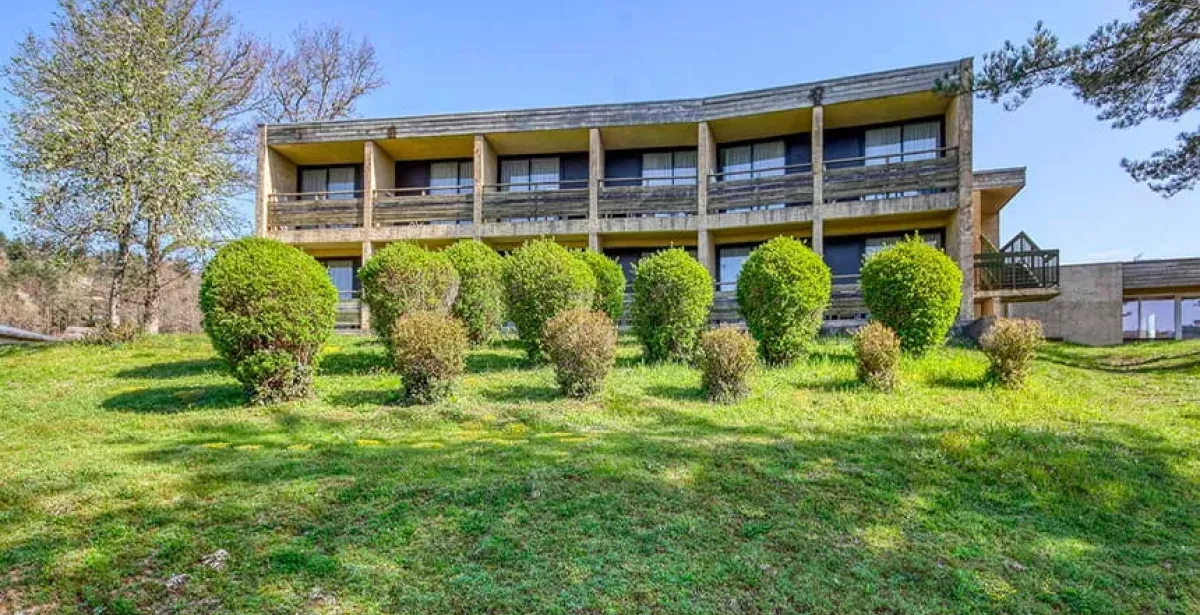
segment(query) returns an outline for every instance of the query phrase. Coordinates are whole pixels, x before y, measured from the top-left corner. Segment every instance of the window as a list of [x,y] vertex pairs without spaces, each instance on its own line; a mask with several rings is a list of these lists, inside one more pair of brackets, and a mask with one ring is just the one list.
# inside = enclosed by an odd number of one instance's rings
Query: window
[[752,245],[718,247],[718,291],[736,291],[736,285],[740,272],[751,252],[758,244]]
[[1166,339],[1174,339],[1176,327],[1175,318],[1175,307],[1176,301],[1173,297],[1163,299],[1134,299],[1125,301],[1123,311],[1123,324],[1124,338],[1128,340],[1139,339],[1143,340]]
[[[866,258],[902,240],[904,236],[889,236],[885,237],[868,238],[865,243],[863,257]],[[926,244],[942,250],[940,235],[926,235],[921,237]]]
[[560,174],[560,157],[544,157],[501,160],[501,191],[515,192],[559,190]]
[[[721,153],[721,161],[722,181],[732,181],[785,175],[786,149],[784,141],[776,140],[722,148]],[[785,203],[771,203],[750,207],[728,208],[727,213],[738,213],[756,210],[781,209],[785,207]]]
[[301,174],[301,181],[300,192],[310,196],[305,198],[339,200],[353,199],[358,197],[357,172],[357,166],[334,166],[329,167],[305,168]]
[[1200,339],[1200,297],[1181,298],[1181,327],[1183,339]]
[[354,259],[341,259],[339,260],[325,260],[324,264],[332,282],[338,292],[339,300],[349,300],[358,297],[355,288],[356,270]]
[[941,126],[940,121],[928,121],[894,126],[868,129],[865,134],[864,156],[866,165],[877,165],[936,158],[940,140]]
[[668,152],[651,152],[642,154],[642,174],[644,186],[677,185],[692,185],[696,184],[697,160],[697,152],[693,150]]
[[470,194],[473,190],[473,161],[449,161],[430,163],[430,187],[429,194],[434,195]]

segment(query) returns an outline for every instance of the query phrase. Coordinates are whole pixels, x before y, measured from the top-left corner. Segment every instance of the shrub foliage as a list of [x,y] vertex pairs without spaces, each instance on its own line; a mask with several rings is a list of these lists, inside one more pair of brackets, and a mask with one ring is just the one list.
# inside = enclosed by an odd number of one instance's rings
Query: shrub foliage
[[595,251],[589,250],[583,250],[575,254],[589,266],[596,280],[597,286],[591,309],[605,312],[614,323],[620,320],[624,309],[624,298],[626,282],[623,270],[615,260]]
[[390,351],[394,368],[401,376],[403,387],[403,398],[406,403],[431,403],[444,398],[450,391],[456,378],[463,372],[468,343],[466,330],[462,323],[445,313],[438,311],[417,311],[400,317],[392,329]]
[[336,319],[337,292],[324,268],[310,256],[293,247],[269,239],[247,238],[223,246],[204,270],[200,290],[200,302],[204,328],[216,350],[245,389],[252,403],[273,403],[310,396],[319,351],[331,333]]
[[955,320],[961,299],[962,273],[954,262],[938,249],[924,243],[919,236],[913,235],[869,257],[862,268],[861,283],[865,302],[873,318],[893,329],[900,339],[904,351],[916,354],[922,354],[943,342]]
[[592,304],[597,282],[589,266],[551,239],[540,239],[527,242],[504,260],[503,280],[508,311],[529,359],[536,361],[541,360],[543,351],[542,342],[545,324],[560,313],[572,309],[588,309]]
[[731,403],[745,398],[749,391],[748,377],[756,362],[755,343],[747,334],[733,327],[723,326],[704,333],[700,338],[697,361],[702,371],[702,386],[710,400],[725,403]]
[[644,258],[635,266],[636,275],[634,284],[633,327],[644,349],[645,355],[649,361],[677,360],[686,361],[691,359],[700,335],[705,329],[713,301],[714,293],[711,276],[700,263],[681,248],[670,248]]
[[559,314],[546,324],[544,346],[554,367],[556,378],[565,396],[582,399],[595,394],[602,390],[605,379],[614,366],[617,344],[616,324],[602,311],[574,309]]
[[504,301],[501,277],[503,259],[490,247],[477,240],[458,241],[443,252],[450,261],[459,276],[460,284],[458,293],[452,308],[453,313],[466,327],[470,343],[477,345],[487,342],[498,332],[504,318]]
[[899,365],[901,357],[901,343],[894,331],[879,321],[873,321],[857,331],[853,337],[853,344],[856,360],[858,379],[869,387],[884,391],[895,389],[899,381]]
[[1044,340],[1042,325],[1037,320],[999,318],[980,339],[980,345],[990,362],[989,376],[1007,388],[1019,388],[1023,386],[1036,358],[1038,348]]
[[392,339],[392,329],[401,316],[418,311],[448,312],[454,303],[459,287],[459,277],[446,254],[432,252],[410,242],[398,242],[390,244],[377,252],[360,270],[363,299],[369,307],[372,327],[378,337],[386,344]]
[[737,283],[737,302],[750,332],[758,343],[759,352],[765,362],[774,365],[790,363],[803,353],[819,332],[823,319],[823,313],[830,300],[832,279],[829,268],[820,256],[792,237],[777,237],[753,250],[741,269]]

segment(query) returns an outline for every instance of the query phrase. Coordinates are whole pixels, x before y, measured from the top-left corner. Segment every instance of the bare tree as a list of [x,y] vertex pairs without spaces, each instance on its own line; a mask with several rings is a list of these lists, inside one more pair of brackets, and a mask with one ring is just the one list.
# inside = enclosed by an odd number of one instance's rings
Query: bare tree
[[380,73],[374,47],[365,37],[354,40],[337,25],[321,24],[312,29],[302,25],[292,32],[290,49],[272,48],[264,80],[260,112],[263,120],[269,122],[296,122],[331,120],[353,117],[357,99],[387,84]]

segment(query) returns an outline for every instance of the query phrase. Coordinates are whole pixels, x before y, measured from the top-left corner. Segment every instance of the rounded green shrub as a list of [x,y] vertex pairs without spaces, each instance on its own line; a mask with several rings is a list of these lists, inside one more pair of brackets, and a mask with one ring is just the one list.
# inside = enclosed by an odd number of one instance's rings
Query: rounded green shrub
[[575,309],[561,313],[546,323],[544,346],[553,365],[557,381],[566,396],[581,399],[591,396],[602,390],[605,379],[612,369],[615,362],[617,339],[615,324],[605,312]]
[[451,390],[455,380],[464,370],[465,359],[469,344],[465,327],[456,319],[441,311],[415,311],[400,317],[394,324],[391,334],[390,352],[394,368],[401,376],[403,387],[403,400],[407,403],[423,404],[436,402],[446,397]]
[[445,254],[430,251],[410,242],[398,242],[390,244],[377,252],[359,270],[363,299],[369,307],[372,327],[378,337],[386,344],[390,344],[392,329],[400,316],[417,311],[448,312],[455,301],[459,287],[459,275]]
[[1042,324],[1036,320],[1000,318],[980,338],[980,347],[989,359],[989,378],[1008,388],[1022,388],[1032,368],[1037,355],[1037,350],[1044,341]]
[[578,257],[590,267],[597,283],[596,292],[593,300],[592,309],[604,312],[614,323],[620,320],[624,309],[624,299],[626,282],[623,270],[618,262],[598,252],[590,250],[583,250],[575,253]]
[[476,240],[463,240],[455,243],[443,252],[450,261],[458,274],[460,282],[458,295],[452,307],[453,313],[466,327],[469,340],[474,345],[486,343],[498,332],[504,318],[504,301],[501,275],[503,264],[503,258],[486,244]]
[[542,343],[545,324],[560,313],[572,309],[588,309],[592,304],[597,282],[589,266],[551,239],[540,239],[527,242],[504,260],[503,279],[509,316],[515,325],[520,340],[530,360],[541,361],[543,350]]
[[252,403],[275,403],[310,396],[319,352],[331,334],[335,323],[338,294],[324,268],[312,257],[295,248],[273,240],[247,237],[223,246],[205,268],[201,281],[200,300],[204,328],[216,350],[245,389]]
[[832,279],[830,269],[819,256],[800,241],[790,237],[777,237],[754,249],[742,267],[737,282],[737,302],[751,334],[758,343],[759,352],[765,362],[771,365],[789,364],[806,350],[820,330],[824,311],[830,302]]
[[749,392],[749,376],[756,362],[755,343],[747,334],[732,326],[723,326],[704,333],[700,338],[697,361],[702,373],[702,386],[709,400],[724,403],[732,403],[745,398]]
[[923,242],[919,236],[914,235],[878,252],[867,259],[861,270],[861,285],[866,305],[872,317],[895,331],[905,352],[923,354],[944,341],[957,316],[962,295],[962,273],[957,265],[941,251]]
[[632,311],[633,328],[643,347],[646,358],[651,361],[675,360],[680,361],[691,361],[699,337],[706,327],[714,297],[713,279],[702,265],[681,248],[670,248],[644,258],[635,265],[634,300]]
[[899,381],[899,365],[901,357],[900,340],[890,328],[878,321],[873,321],[857,331],[853,337],[853,344],[856,360],[856,371],[859,380],[868,386],[877,390],[886,391],[895,388]]

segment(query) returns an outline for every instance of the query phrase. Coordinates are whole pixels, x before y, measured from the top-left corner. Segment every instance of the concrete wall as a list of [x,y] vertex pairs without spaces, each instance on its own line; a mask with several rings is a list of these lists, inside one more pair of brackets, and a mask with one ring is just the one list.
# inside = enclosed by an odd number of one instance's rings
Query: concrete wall
[[1014,303],[1006,305],[1009,317],[1033,318],[1042,322],[1047,337],[1091,345],[1106,345],[1119,344],[1123,341],[1122,322],[1123,288],[1122,283],[1122,265],[1117,263],[1062,266],[1060,272],[1060,295],[1046,302]]

